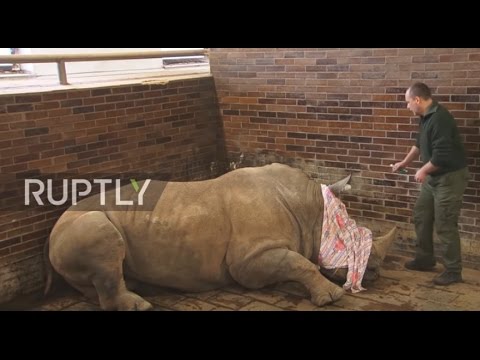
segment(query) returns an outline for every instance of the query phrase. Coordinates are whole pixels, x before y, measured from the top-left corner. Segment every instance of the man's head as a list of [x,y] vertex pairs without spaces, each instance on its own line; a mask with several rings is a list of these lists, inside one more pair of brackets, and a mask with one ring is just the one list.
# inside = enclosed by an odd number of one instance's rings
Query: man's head
[[405,94],[405,100],[407,103],[407,108],[411,111],[416,115],[424,115],[431,104],[432,103],[431,92],[430,88],[426,84],[418,82],[414,84],[408,88]]

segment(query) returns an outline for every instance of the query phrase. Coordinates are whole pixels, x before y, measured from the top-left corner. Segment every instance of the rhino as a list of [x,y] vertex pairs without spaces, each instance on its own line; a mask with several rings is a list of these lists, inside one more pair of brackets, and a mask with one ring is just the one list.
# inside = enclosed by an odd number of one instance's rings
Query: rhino
[[[47,269],[46,295],[51,287],[53,274],[58,273],[72,286],[88,297],[97,301],[103,310],[150,310],[151,304],[127,286],[126,280],[131,279],[152,285],[171,288],[189,292],[200,292],[216,289],[236,283],[251,290],[282,282],[299,282],[309,291],[313,305],[322,306],[337,301],[346,292],[334,282],[346,278],[346,269],[320,270],[317,262],[322,231],[323,203],[321,184],[301,170],[282,164],[274,163],[260,167],[246,167],[234,170],[214,179],[187,182],[159,181],[151,180],[144,195],[150,202],[148,211],[136,203],[120,211],[114,205],[114,190],[104,192],[105,203],[100,205],[99,194],[83,199],[63,213],[55,224],[45,245],[45,257]],[[373,241],[365,277],[375,279],[388,248],[395,236],[395,227],[388,234]],[[349,177],[329,187],[335,194],[344,189]],[[121,187],[123,197],[129,198],[137,195],[131,185]]]

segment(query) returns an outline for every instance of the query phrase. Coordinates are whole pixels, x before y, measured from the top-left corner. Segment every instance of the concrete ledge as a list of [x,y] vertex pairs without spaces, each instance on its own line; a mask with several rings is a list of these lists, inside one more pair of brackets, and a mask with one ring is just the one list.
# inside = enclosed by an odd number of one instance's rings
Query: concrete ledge
[[21,77],[0,76],[0,95],[11,95],[31,93],[41,93],[65,90],[107,87],[134,84],[162,84],[177,80],[197,78],[211,77],[210,66],[192,66],[179,69],[160,69],[129,71],[116,71],[75,74],[68,75],[69,85],[60,85],[57,75],[47,76],[34,76],[30,75]]

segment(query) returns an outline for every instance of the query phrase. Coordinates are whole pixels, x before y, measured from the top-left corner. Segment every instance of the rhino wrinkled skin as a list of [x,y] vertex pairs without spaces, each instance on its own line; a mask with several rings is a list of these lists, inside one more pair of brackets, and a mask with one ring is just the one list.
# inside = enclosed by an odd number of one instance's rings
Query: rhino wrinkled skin
[[[303,284],[310,293],[312,302],[319,306],[334,302],[343,295],[344,290],[328,280],[320,273],[316,264],[320,245],[323,214],[323,199],[320,184],[298,169],[279,164],[272,164],[261,167],[243,168],[235,170],[215,179],[192,182],[175,182],[151,181],[145,193],[152,207],[144,212],[134,205],[120,212],[110,206],[115,195],[113,191],[106,192],[107,205],[100,207],[99,194],[83,200],[63,214],[55,225],[46,246],[48,277],[46,293],[51,285],[51,267],[71,285],[89,297],[98,300],[103,310],[147,310],[152,308],[150,303],[126,287],[125,277],[151,284],[193,292],[207,291],[235,283],[251,289],[256,289],[279,282],[294,281]],[[128,185],[122,188],[126,195],[135,191]]]

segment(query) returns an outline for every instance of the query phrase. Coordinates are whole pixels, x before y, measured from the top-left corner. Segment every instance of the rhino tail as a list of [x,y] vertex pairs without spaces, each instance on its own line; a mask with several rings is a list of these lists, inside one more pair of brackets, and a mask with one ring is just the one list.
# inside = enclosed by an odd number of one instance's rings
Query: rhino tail
[[50,290],[53,280],[53,268],[50,261],[49,256],[49,237],[48,237],[44,245],[43,253],[43,257],[45,266],[46,279],[46,283],[44,291],[44,296],[46,296]]

